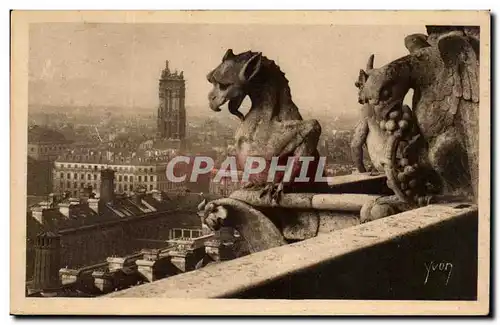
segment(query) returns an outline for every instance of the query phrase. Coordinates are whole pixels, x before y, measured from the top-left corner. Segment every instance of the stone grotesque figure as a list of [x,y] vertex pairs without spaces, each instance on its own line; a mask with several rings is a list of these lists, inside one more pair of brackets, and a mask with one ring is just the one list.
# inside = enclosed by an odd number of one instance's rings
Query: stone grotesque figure
[[[280,230],[265,214],[244,202],[250,197],[256,196],[274,207],[279,206],[284,191],[297,191],[306,192],[317,189],[326,183],[316,181],[315,177],[318,170],[319,155],[317,146],[321,132],[320,124],[315,120],[304,120],[292,99],[287,79],[275,62],[256,52],[248,51],[236,55],[229,48],[218,66],[206,76],[213,87],[208,96],[210,108],[215,111],[220,111],[220,107],[227,102],[229,111],[240,118],[241,122],[235,134],[235,155],[239,168],[244,168],[248,157],[259,157],[265,161],[265,168],[259,173],[251,175],[243,189],[255,191],[241,191],[245,197],[230,197],[208,202],[204,201],[198,208],[203,223],[213,230],[226,226],[235,227],[248,244],[252,252],[284,244],[286,239],[298,240],[315,236],[319,226],[319,216],[315,214],[301,213],[284,220]],[[275,173],[270,171],[270,166],[277,157],[277,165],[290,167],[290,179],[285,179],[285,174],[282,170]],[[251,99],[251,107],[246,116],[239,112],[239,108],[246,95]],[[301,174],[302,164],[309,166],[305,177],[309,177],[310,182],[294,182],[295,178]],[[301,157],[309,157],[306,162],[300,160]]]
[[[360,103],[363,104],[361,110],[361,119],[355,128],[351,143],[351,151],[353,160],[357,170],[360,172],[366,172],[363,159],[363,149],[365,145],[369,156],[375,170],[371,172],[385,172],[386,152],[386,148],[393,132],[397,127],[405,131],[404,135],[407,141],[401,141],[399,148],[400,156],[405,156],[413,142],[413,138],[416,134],[414,119],[411,109],[406,105],[399,106],[390,113],[394,120],[386,122],[380,115],[375,113],[374,105],[367,103],[360,99]],[[367,78],[366,72],[361,69],[358,79],[355,84],[361,94]],[[366,70],[370,71],[373,67],[374,56],[372,54],[368,61]]]
[[[408,36],[405,40],[405,44],[410,54],[379,68],[373,68],[373,60],[366,71],[361,71],[363,81],[359,93],[359,102],[371,106],[378,118],[386,123],[395,122],[396,111],[400,110],[404,98],[410,88],[414,90],[412,109],[418,129],[416,154],[413,158],[415,165],[410,164],[403,169],[413,173],[415,189],[408,192],[401,188],[401,181],[409,175],[397,170],[402,162],[408,164],[405,156],[398,163],[395,159],[395,150],[405,136],[403,128],[395,127],[391,129],[389,143],[386,147],[386,160],[384,165],[387,175],[389,184],[401,201],[415,206],[428,191],[427,184],[442,195],[462,195],[477,202],[478,180],[478,149],[479,71],[478,34],[475,28],[431,26],[427,26],[428,35],[417,34]],[[439,181],[431,185],[427,180]]]
[[[213,87],[208,96],[210,108],[215,111],[220,111],[220,106],[228,102],[229,111],[239,117],[241,122],[235,136],[238,166],[242,168],[245,164],[247,157],[263,157],[266,162],[266,169],[261,173],[250,179],[245,188],[261,189],[263,195],[267,194],[273,201],[278,202],[285,186],[292,184],[283,182],[283,173],[276,173],[274,180],[268,182],[268,170],[273,157],[278,157],[280,165],[287,162],[288,158],[294,159],[291,179],[298,175],[301,165],[298,158],[304,156],[315,157],[315,161],[309,163],[309,177],[314,178],[317,163],[319,156],[317,149],[321,128],[317,120],[303,120],[297,107],[292,100],[289,86],[284,74],[275,63],[264,56],[260,53],[249,51],[235,55],[230,48],[225,54],[220,64],[206,76]],[[238,110],[245,96],[249,96],[252,103],[251,108],[244,117]]]

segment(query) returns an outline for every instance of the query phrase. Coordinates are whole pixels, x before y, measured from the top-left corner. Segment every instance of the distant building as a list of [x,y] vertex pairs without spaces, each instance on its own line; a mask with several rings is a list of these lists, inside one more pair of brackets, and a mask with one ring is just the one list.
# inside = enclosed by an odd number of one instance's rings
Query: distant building
[[95,189],[99,189],[101,182],[101,171],[105,169],[110,169],[115,171],[114,191],[117,193],[126,193],[133,192],[140,188],[143,188],[149,191],[155,190],[166,191],[170,191],[182,188],[186,185],[182,183],[173,183],[167,180],[166,173],[166,166],[169,160],[168,156],[153,157],[121,156],[108,151],[104,152],[89,151],[62,155],[58,159],[54,164],[53,175],[53,192],[63,192],[68,191],[74,196],[78,196],[80,191],[89,186]]
[[101,262],[111,255],[136,253],[148,243],[148,239],[166,243],[173,228],[184,227],[192,228],[199,225],[199,218],[196,214],[196,208],[201,199],[198,193],[168,193],[154,189],[150,191],[140,189],[129,195],[119,194],[114,191],[117,184],[125,184],[120,179],[120,172],[110,168],[99,168],[94,172],[94,163],[91,168],[81,165],[82,170],[92,170],[92,175],[97,174],[100,182],[95,191],[100,194],[96,196],[92,187],[83,187],[77,196],[70,192],[50,193],[43,201],[29,207],[27,214],[26,256],[27,260],[26,279],[33,277],[35,266],[36,237],[43,232],[50,232],[61,236],[61,255],[57,263],[57,269],[67,266],[76,268]]
[[45,195],[51,192],[53,175],[52,176],[53,163],[59,155],[67,150],[71,145],[71,141],[68,141],[60,132],[41,126],[35,125],[28,128],[27,177],[27,195]]
[[42,126],[34,125],[28,129],[28,156],[39,161],[54,161],[58,156],[69,148],[72,142],[67,140],[62,133]]
[[173,147],[179,148],[183,146],[186,135],[186,121],[185,98],[185,82],[182,70],[179,75],[176,71],[172,73],[169,68],[167,60],[166,65],[162,72],[159,82],[159,101],[157,121],[158,132],[160,137],[171,141]]

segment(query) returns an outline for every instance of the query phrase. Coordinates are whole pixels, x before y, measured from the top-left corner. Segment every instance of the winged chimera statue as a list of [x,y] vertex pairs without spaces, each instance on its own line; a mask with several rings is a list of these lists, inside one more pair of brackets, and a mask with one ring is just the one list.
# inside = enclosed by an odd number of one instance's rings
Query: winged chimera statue
[[[379,120],[391,120],[390,113],[400,108],[409,89],[414,89],[412,108],[420,135],[416,165],[418,165],[417,176],[438,184],[437,200],[456,197],[467,198],[477,204],[478,186],[479,122],[479,28],[452,26],[427,26],[428,35],[418,34],[405,37],[405,45],[410,54],[379,68],[373,68],[373,54],[369,61],[367,70],[360,73],[360,79],[357,84],[359,88],[359,103],[371,105]],[[391,206],[383,214],[364,218],[373,219],[396,213],[423,202],[413,192],[409,195],[402,191],[399,177],[394,163],[395,149],[402,136],[397,130],[391,133],[392,139],[387,146],[387,160],[385,166],[389,186],[393,189],[400,203],[405,203],[407,207],[398,209],[398,204],[390,204],[391,200],[377,203]]]

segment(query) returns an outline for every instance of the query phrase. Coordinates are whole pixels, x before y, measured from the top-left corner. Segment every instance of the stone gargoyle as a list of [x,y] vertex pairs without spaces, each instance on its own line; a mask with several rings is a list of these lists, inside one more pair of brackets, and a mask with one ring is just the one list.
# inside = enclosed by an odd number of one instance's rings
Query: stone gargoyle
[[[427,26],[428,35],[418,34],[407,36],[404,43],[410,54],[378,68],[373,68],[373,55],[369,60],[368,68],[360,73],[360,79],[356,85],[360,88],[358,102],[369,106],[380,123],[379,128],[384,128],[388,135],[384,148],[385,158],[383,165],[388,181],[388,185],[395,193],[395,197],[388,197],[365,209],[362,213],[365,221],[378,218],[432,202],[455,200],[477,203],[478,188],[479,120],[479,45],[478,30],[474,28],[437,26]],[[416,123],[417,131],[414,140],[412,156],[398,156],[396,153],[401,141],[407,141],[409,129],[407,122]],[[404,120],[402,110],[403,100],[410,88],[414,90],[412,110],[415,120]],[[387,207],[381,213],[380,205]]]
[[[220,111],[220,107],[227,102],[229,111],[241,120],[235,136],[236,157],[239,170],[244,168],[248,157],[262,157],[266,162],[266,167],[262,172],[251,175],[243,188],[252,192],[259,192],[260,198],[268,198],[271,206],[278,206],[284,191],[297,191],[306,192],[321,186],[315,179],[319,161],[317,146],[321,132],[321,126],[317,120],[303,120],[298,108],[293,101],[288,80],[275,62],[257,52],[248,51],[235,55],[232,50],[228,48],[219,65],[206,76],[213,87],[208,96],[210,109]],[[277,235],[275,227],[266,220],[265,216],[249,206],[243,208],[244,203],[235,201],[230,198],[205,203],[202,207],[203,211],[201,215],[204,223],[214,230],[220,227],[227,215],[227,208],[239,210],[248,217],[240,222],[252,223],[249,227],[256,230],[266,227],[268,236],[275,233],[275,239],[268,239],[270,243],[283,241],[281,234]],[[298,237],[302,238],[314,236],[319,222],[315,216],[304,216],[303,229]],[[292,159],[290,179],[285,181],[285,173],[281,171],[274,173],[275,178],[270,181],[269,172],[272,161],[277,156],[279,166],[288,165]],[[300,175],[303,162],[298,159],[301,157],[310,157],[314,160],[308,162],[307,175],[311,182],[294,182],[295,177]],[[246,95],[251,99],[251,107],[245,116],[238,110]],[[252,237],[258,236],[258,231],[252,231]],[[245,237],[245,230],[241,233]]]
[[[276,177],[269,183],[268,178],[269,167],[273,157],[279,157],[278,163],[282,164],[290,158],[294,159],[291,177],[292,181],[299,173],[302,165],[298,158],[307,156],[316,158],[309,165],[307,176],[314,177],[319,156],[317,146],[321,132],[321,126],[317,120],[304,120],[292,99],[290,88],[287,79],[275,62],[267,58],[260,53],[249,51],[235,55],[230,48],[225,54],[220,64],[206,76],[213,87],[208,96],[210,108],[215,111],[220,111],[220,107],[228,101],[228,107],[230,112],[240,117],[241,123],[235,134],[235,143],[238,168],[244,168],[247,157],[263,157],[266,162],[266,167],[261,173],[251,176],[244,188],[261,190],[263,195],[268,194],[271,200],[278,202],[285,188],[306,185],[303,183],[283,182],[284,173],[275,173]],[[246,95],[251,99],[251,108],[243,118],[238,110]]]

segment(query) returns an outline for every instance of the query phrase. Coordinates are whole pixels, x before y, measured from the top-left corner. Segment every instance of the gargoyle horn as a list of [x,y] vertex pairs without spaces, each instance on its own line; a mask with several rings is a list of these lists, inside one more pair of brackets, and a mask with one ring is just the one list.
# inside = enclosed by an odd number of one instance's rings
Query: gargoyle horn
[[374,54],[373,54],[369,57],[366,68],[366,72],[367,72],[373,69],[374,63]]

